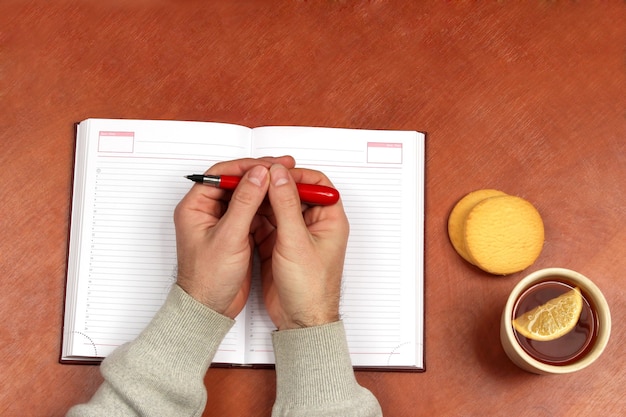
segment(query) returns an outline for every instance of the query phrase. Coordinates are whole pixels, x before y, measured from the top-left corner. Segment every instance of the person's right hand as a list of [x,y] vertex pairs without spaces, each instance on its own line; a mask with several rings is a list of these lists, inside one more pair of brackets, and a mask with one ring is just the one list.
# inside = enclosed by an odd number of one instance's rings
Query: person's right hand
[[339,320],[339,303],[342,274],[349,230],[349,225],[341,201],[329,206],[303,206],[300,201],[295,182],[333,186],[328,178],[320,172],[306,169],[288,169],[278,163],[270,167],[270,183],[268,192],[271,208],[266,224],[256,230],[254,236],[260,253],[265,305],[272,320],[279,330],[316,326]]

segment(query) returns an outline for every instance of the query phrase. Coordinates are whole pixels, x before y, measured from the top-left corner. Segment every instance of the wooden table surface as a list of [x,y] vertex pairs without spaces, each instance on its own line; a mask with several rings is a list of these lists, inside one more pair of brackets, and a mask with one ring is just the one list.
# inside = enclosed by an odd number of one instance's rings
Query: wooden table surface
[[[626,325],[626,4],[622,1],[575,2],[571,1],[253,1],[231,2],[161,1],[125,2],[3,0],[0,4],[1,201],[0,286],[0,414],[4,416],[61,416],[75,403],[89,399],[101,382],[98,366],[59,365],[73,162],[73,123],[89,117],[199,120],[229,122],[253,126],[274,124],[427,131],[426,229],[426,373],[357,372],[358,381],[377,395],[386,416],[616,416],[626,411]],[[506,357],[499,343],[498,321],[508,293],[526,273],[552,266],[571,268],[588,276],[603,290],[612,310],[613,328],[608,347],[599,361],[577,374],[541,377],[520,371]],[[468,192],[488,186],[529,199],[542,213],[546,231],[545,246],[537,262],[525,271],[505,277],[490,276],[465,263],[453,250],[446,234],[446,219],[455,202]],[[211,402],[204,416],[269,416],[275,393],[275,371],[210,369],[205,380]]]

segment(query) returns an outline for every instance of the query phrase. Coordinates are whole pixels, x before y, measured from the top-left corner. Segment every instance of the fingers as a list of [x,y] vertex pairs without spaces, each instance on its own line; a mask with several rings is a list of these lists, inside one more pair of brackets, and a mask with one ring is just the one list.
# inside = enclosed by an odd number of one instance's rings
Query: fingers
[[301,236],[306,230],[302,213],[300,200],[296,186],[296,182],[285,167],[279,164],[274,164],[269,168],[270,178],[270,183],[268,193],[270,201],[276,221],[279,233],[294,237],[297,242],[297,237]]
[[[226,206],[223,201],[228,201],[231,194],[229,191],[200,184],[194,184],[185,197],[182,205],[211,215],[220,219],[226,208]],[[295,165],[294,157],[289,156],[278,157],[248,158],[217,163],[210,167],[204,174],[219,175],[226,175],[241,176],[254,167],[260,165],[268,169],[273,163],[278,163],[292,169]]]
[[295,167],[295,161],[293,157],[289,156],[282,156],[280,157],[265,157],[254,159],[256,158],[246,158],[235,160],[216,163],[208,169],[205,173],[215,175],[228,175],[241,176],[253,167],[257,165],[261,165],[269,169],[272,164],[280,164],[290,169]]
[[224,230],[228,231],[228,235],[239,236],[244,236],[248,234],[254,217],[259,207],[263,201],[267,192],[269,184],[269,171],[264,165],[256,165],[246,172],[236,189],[233,193],[227,210],[222,218],[222,225]]
[[[277,157],[247,158],[217,163],[207,170],[206,174],[243,176],[244,181],[232,192],[199,184],[193,186],[184,200],[184,205],[197,211],[206,213],[218,219],[222,217],[246,220],[242,222],[232,221],[232,225],[242,225],[246,223],[250,225],[255,213],[267,216],[273,223],[277,216],[276,212],[279,211],[286,229],[293,228],[292,232],[302,228],[307,223],[302,218],[302,211],[308,207],[302,206],[295,183],[333,186],[329,179],[321,172],[307,169],[295,169],[295,159],[290,156]],[[267,175],[269,169],[271,173],[272,185],[268,188],[274,191],[269,191],[271,206],[264,200],[264,192],[268,193]],[[340,202],[323,211],[331,216],[334,211],[341,213],[343,209]]]
[[295,168],[289,170],[291,175],[296,183],[326,185],[324,186],[334,187],[334,186],[327,176],[322,173],[322,172],[314,170],[302,168]]

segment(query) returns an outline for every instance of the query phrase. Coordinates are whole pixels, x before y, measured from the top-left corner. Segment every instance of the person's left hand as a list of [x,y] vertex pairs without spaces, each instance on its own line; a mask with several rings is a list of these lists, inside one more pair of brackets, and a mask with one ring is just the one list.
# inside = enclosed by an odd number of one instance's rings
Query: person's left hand
[[174,213],[178,262],[177,284],[191,296],[215,311],[231,318],[236,317],[245,305],[250,289],[251,268],[254,243],[252,237],[255,229],[262,222],[256,212],[267,194],[269,182],[269,167],[273,164],[278,163],[290,168],[294,168],[295,162],[291,156],[278,158],[244,159],[219,163],[211,167],[206,173],[214,175],[234,175],[243,177],[236,190],[232,192],[200,184],[195,184],[177,206]]

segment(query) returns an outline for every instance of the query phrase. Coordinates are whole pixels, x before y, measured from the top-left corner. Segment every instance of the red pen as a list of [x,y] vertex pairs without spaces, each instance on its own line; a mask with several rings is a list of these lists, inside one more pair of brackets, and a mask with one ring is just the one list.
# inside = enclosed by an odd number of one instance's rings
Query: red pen
[[[312,184],[303,184],[297,183],[296,185],[301,201],[304,203],[316,205],[331,205],[336,203],[339,198],[339,193],[336,189],[327,186]],[[195,182],[213,186],[221,189],[232,190],[236,188],[242,177],[225,175],[210,175],[192,174],[185,177]]]

